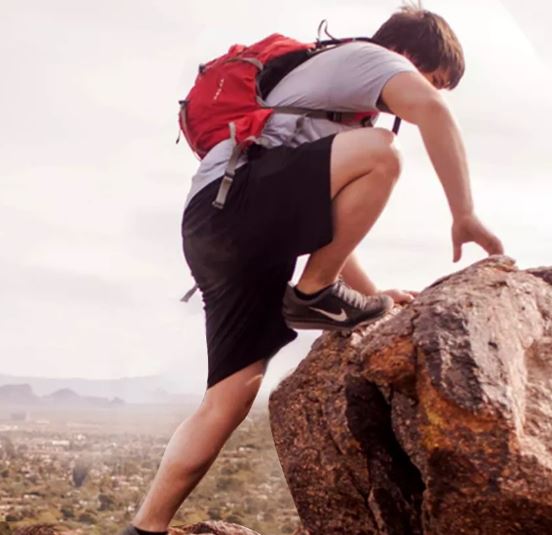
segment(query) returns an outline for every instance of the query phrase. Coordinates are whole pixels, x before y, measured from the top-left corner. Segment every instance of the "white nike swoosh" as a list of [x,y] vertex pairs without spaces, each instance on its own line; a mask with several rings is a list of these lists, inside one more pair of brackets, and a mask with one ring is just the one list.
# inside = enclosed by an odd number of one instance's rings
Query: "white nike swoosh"
[[348,317],[345,311],[342,308],[340,314],[336,314],[320,309],[314,307],[310,307],[311,309],[316,311],[336,321],[342,322],[347,321]]

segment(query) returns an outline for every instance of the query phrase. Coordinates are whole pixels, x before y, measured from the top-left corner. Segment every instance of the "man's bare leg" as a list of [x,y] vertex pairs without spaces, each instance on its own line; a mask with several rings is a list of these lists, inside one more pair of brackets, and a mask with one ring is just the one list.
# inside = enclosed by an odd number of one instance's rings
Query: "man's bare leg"
[[165,450],[160,465],[148,492],[132,522],[133,526],[149,531],[166,531],[172,518],[184,500],[201,480],[232,433],[246,417],[256,396],[266,369],[266,360],[259,360],[226,378],[207,390],[200,406],[194,413],[180,424],[172,436]]
[[297,285],[298,290],[307,293],[312,293],[333,283],[337,278],[348,256],[371,228],[383,210],[401,170],[400,157],[393,143],[395,135],[386,129],[373,128],[355,130],[339,134],[335,138],[332,145],[331,162],[331,188],[334,236],[332,242],[311,254]]
[[[314,291],[334,281],[349,254],[369,230],[383,209],[400,171],[399,156],[393,145],[394,134],[384,129],[363,129],[339,134],[333,142],[331,161],[331,190],[334,218],[334,241],[312,254],[300,281],[300,289],[307,292]],[[259,388],[264,371],[264,361],[259,361],[227,378],[208,390],[200,408],[178,427],[165,450],[160,466],[149,491],[133,521],[134,526],[157,532],[166,530],[175,512],[211,466],[225,442],[247,414]]]

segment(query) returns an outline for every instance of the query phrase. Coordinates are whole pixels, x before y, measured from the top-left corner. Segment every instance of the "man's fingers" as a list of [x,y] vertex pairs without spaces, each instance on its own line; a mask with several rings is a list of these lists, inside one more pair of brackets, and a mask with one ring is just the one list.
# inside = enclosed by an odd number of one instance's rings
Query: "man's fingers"
[[462,253],[462,245],[463,244],[454,242],[453,245],[453,262],[457,262],[461,259]]
[[489,255],[493,255],[495,254],[500,255],[504,254],[504,248],[502,243],[499,238],[495,236],[491,236],[491,237],[487,239],[485,243],[482,245]]
[[398,297],[399,301],[397,302],[411,302],[413,301],[415,297],[420,292],[413,292],[406,290],[400,290],[402,291],[398,292]]
[[409,292],[409,291],[394,289],[390,289],[392,290],[387,290],[381,293],[392,297],[395,303],[399,304],[408,303],[414,300],[414,293],[417,295],[418,292]]
[[474,242],[486,251],[490,255],[499,255],[504,254],[504,248],[502,243],[498,237],[487,229],[475,216],[471,216],[454,223],[452,229],[453,257],[453,262],[458,262],[462,256],[462,247],[464,243]]
[[493,252],[490,254],[496,254],[503,255],[504,253],[504,247],[501,241],[501,240],[496,237],[495,237],[493,241],[492,250]]

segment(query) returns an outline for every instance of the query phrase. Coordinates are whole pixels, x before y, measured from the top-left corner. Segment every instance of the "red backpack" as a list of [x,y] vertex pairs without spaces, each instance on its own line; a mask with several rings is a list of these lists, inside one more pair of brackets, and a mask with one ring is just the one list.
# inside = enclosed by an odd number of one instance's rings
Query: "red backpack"
[[[223,207],[234,176],[236,166],[240,155],[247,146],[253,143],[264,144],[260,136],[267,121],[273,113],[291,113],[325,118],[341,122],[359,122],[364,126],[371,125],[371,119],[377,112],[355,113],[345,113],[328,110],[317,110],[295,107],[269,107],[264,100],[270,91],[290,71],[314,55],[348,42],[359,40],[371,42],[370,38],[356,38],[320,40],[320,31],[324,20],[319,29],[319,37],[315,43],[302,43],[279,34],[273,34],[251,46],[233,45],[226,54],[200,66],[194,85],[184,100],[180,101],[179,126],[191,148],[201,160],[218,143],[231,137],[235,146],[213,206],[219,208]],[[397,117],[392,131],[398,132],[400,121]]]

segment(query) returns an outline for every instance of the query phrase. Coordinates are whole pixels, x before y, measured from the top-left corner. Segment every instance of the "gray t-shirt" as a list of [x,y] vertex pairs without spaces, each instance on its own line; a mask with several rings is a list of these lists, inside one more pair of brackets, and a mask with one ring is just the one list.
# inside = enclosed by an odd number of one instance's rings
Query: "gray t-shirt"
[[[398,73],[416,71],[416,67],[405,57],[375,44],[364,42],[351,42],[316,55],[293,70],[283,78],[269,94],[266,101],[269,106],[296,106],[314,109],[349,112],[378,111],[376,104],[384,86],[391,77]],[[262,133],[262,138],[271,147],[282,145],[294,147],[306,142],[311,142],[326,136],[359,127],[360,125],[347,125],[324,119],[276,112],[268,121]],[[185,205],[204,187],[223,175],[233,148],[233,142],[229,139],[214,146],[201,162],[198,170],[192,178],[192,182]],[[246,164],[246,156],[241,156],[238,166]],[[378,119],[375,115],[372,124]]]

